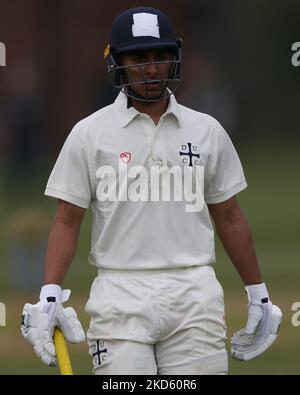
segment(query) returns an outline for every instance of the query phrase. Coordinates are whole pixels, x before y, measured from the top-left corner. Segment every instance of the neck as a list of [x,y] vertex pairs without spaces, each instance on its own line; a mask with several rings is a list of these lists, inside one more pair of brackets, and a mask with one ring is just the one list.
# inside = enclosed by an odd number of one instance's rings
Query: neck
[[144,113],[150,116],[156,125],[157,125],[162,115],[166,112],[169,102],[169,98],[167,98],[160,101],[154,102],[143,102],[133,99],[132,98],[132,103],[133,105],[139,112]]

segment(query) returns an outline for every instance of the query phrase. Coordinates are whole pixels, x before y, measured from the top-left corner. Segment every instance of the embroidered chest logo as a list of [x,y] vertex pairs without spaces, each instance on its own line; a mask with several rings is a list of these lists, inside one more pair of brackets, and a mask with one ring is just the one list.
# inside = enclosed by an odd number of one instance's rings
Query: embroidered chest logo
[[95,365],[101,365],[101,363],[105,361],[107,356],[107,352],[108,352],[107,348],[103,348],[105,347],[104,341],[97,340],[96,345],[95,343],[92,347],[92,352],[93,360]]
[[182,145],[181,148],[182,151],[179,152],[179,154],[182,158],[182,163],[191,167],[195,166],[200,165],[200,156],[199,151],[197,146],[192,145],[192,143],[187,143],[186,145]]
[[132,154],[128,152],[123,152],[125,153],[121,153],[120,156],[121,159],[123,163],[128,164],[129,164],[132,158]]

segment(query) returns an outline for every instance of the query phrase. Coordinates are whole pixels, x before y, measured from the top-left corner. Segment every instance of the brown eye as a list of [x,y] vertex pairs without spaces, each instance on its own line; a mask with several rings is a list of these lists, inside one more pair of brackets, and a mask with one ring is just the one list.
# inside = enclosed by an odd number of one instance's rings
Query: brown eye
[[134,56],[133,60],[135,64],[140,64],[145,63],[145,58],[143,56],[137,55],[138,56]]
[[157,61],[163,61],[161,62],[165,61],[167,61],[171,58],[170,57],[169,53],[162,53],[157,56]]

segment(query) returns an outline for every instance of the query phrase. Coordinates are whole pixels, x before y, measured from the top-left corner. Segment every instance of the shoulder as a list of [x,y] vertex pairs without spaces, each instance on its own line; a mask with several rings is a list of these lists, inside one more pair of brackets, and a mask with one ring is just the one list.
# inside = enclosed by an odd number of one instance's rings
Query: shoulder
[[94,137],[96,133],[101,133],[101,130],[105,129],[105,126],[109,123],[114,122],[115,116],[113,108],[113,104],[112,104],[97,111],[76,123],[67,137],[67,141],[72,144],[78,144],[86,146],[89,142]]
[[183,127],[193,127],[198,131],[202,131],[212,136],[216,137],[219,135],[227,134],[221,124],[213,117],[205,113],[200,112],[179,104],[179,108],[182,121]]
[[73,130],[79,131],[82,133],[87,133],[88,130],[91,130],[97,128],[105,123],[114,119],[114,115],[113,104],[110,105],[105,107],[101,109],[81,120],[75,124]]

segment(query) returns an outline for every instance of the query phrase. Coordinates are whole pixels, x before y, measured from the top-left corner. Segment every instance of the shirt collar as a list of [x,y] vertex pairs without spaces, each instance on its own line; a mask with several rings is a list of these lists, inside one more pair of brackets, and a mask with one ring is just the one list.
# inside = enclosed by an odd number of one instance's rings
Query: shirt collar
[[172,115],[177,122],[178,126],[181,127],[182,122],[181,120],[180,107],[173,93],[170,97],[170,99],[168,107],[166,112],[165,115],[168,114]]
[[[121,91],[117,97],[114,103],[114,107],[122,127],[124,128],[137,116],[141,114],[139,111],[132,106],[128,108],[127,103],[127,96]],[[181,126],[181,122],[180,111],[179,106],[176,99],[173,93],[170,97],[168,108],[163,116],[164,117],[171,115],[176,120],[179,127]]]

